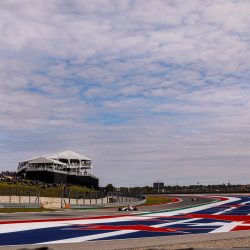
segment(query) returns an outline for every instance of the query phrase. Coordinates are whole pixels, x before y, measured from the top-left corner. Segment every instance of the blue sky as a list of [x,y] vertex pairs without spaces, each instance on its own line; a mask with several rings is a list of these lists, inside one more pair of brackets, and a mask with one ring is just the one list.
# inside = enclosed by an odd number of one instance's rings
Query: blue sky
[[230,181],[234,183],[249,183],[250,121],[250,93],[249,78],[250,52],[249,1],[188,1],[188,5],[180,1],[141,0],[127,1],[82,1],[78,0],[62,1],[51,0],[35,1],[2,0],[0,7],[0,153],[1,160],[0,170],[16,170],[17,162],[33,156],[70,149],[93,158],[93,172],[100,177],[102,186],[112,182],[117,186],[151,185],[153,181],[160,179],[167,184],[221,183]]

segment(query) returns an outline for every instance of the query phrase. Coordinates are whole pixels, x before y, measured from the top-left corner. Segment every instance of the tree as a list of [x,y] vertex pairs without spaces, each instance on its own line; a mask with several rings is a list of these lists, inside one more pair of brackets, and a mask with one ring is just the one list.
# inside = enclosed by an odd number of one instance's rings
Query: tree
[[116,189],[112,184],[108,184],[105,189],[107,190],[105,191],[111,192],[116,190]]

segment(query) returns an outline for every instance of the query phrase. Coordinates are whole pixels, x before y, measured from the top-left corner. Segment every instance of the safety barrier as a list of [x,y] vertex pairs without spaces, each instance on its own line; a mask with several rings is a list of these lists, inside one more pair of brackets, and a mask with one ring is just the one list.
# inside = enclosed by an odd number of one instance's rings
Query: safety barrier
[[[146,200],[143,196],[143,199],[141,199],[137,198],[137,200],[128,202],[117,202],[113,203],[99,204],[80,205],[72,204],[71,203],[70,208],[77,209],[81,209],[94,208],[98,208],[119,207],[128,205],[137,206],[143,204],[147,201]],[[124,198],[126,198],[125,196]]]
[[39,208],[42,206],[38,203],[0,203],[0,208]]
[[141,193],[135,192],[108,192],[110,193],[98,191],[88,192],[83,193],[62,190],[56,197],[42,196],[41,192],[27,189],[23,190],[19,190],[15,188],[9,188],[7,189],[1,189],[0,196],[0,204],[9,204],[10,207],[14,204],[21,204],[17,207],[23,207],[22,203],[23,204],[29,204],[26,206],[33,206],[30,204],[35,204],[34,207],[40,206],[46,208],[58,209],[61,208],[73,208],[77,207],[84,208],[99,207],[112,206],[110,207],[118,206],[126,204],[137,204],[143,200]]

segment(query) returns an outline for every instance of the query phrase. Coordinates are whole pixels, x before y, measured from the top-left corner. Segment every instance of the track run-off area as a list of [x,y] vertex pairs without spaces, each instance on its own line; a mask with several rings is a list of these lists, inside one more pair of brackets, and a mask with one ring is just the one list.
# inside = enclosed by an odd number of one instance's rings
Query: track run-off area
[[[115,209],[111,210],[99,209],[97,214],[88,213],[84,210],[78,211],[78,217],[74,216],[70,217],[66,216],[62,213],[53,217],[53,213],[50,217],[36,217],[35,213],[28,218],[16,219],[5,214],[5,219],[0,220],[0,246],[20,246],[32,244],[39,244],[46,245],[70,243],[80,243],[90,241],[110,241],[124,239],[182,235],[197,234],[210,234],[237,231],[250,230],[250,195],[212,195],[204,197],[211,200],[205,204],[194,203],[185,207],[181,206],[172,208],[167,203],[163,206],[159,206],[160,210],[152,210],[146,207],[139,207],[139,211],[127,213],[117,213]],[[201,195],[196,198],[202,199]],[[182,204],[181,200],[176,203]],[[187,199],[187,195],[183,201]],[[188,199],[192,199],[191,195]]]

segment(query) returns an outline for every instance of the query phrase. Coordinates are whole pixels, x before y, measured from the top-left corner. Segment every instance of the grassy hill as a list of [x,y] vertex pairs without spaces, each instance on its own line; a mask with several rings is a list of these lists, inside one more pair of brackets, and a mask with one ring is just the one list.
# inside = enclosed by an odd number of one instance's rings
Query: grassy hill
[[82,196],[83,194],[97,192],[96,190],[93,190],[83,186],[78,186],[74,185],[66,186],[68,187],[53,184],[41,183],[34,184],[33,181],[27,180],[21,182],[15,181],[17,182],[10,181],[8,182],[4,181],[0,181],[0,195],[27,195],[36,196],[39,194],[40,196],[51,197],[55,197],[68,196],[69,193],[71,198]]

